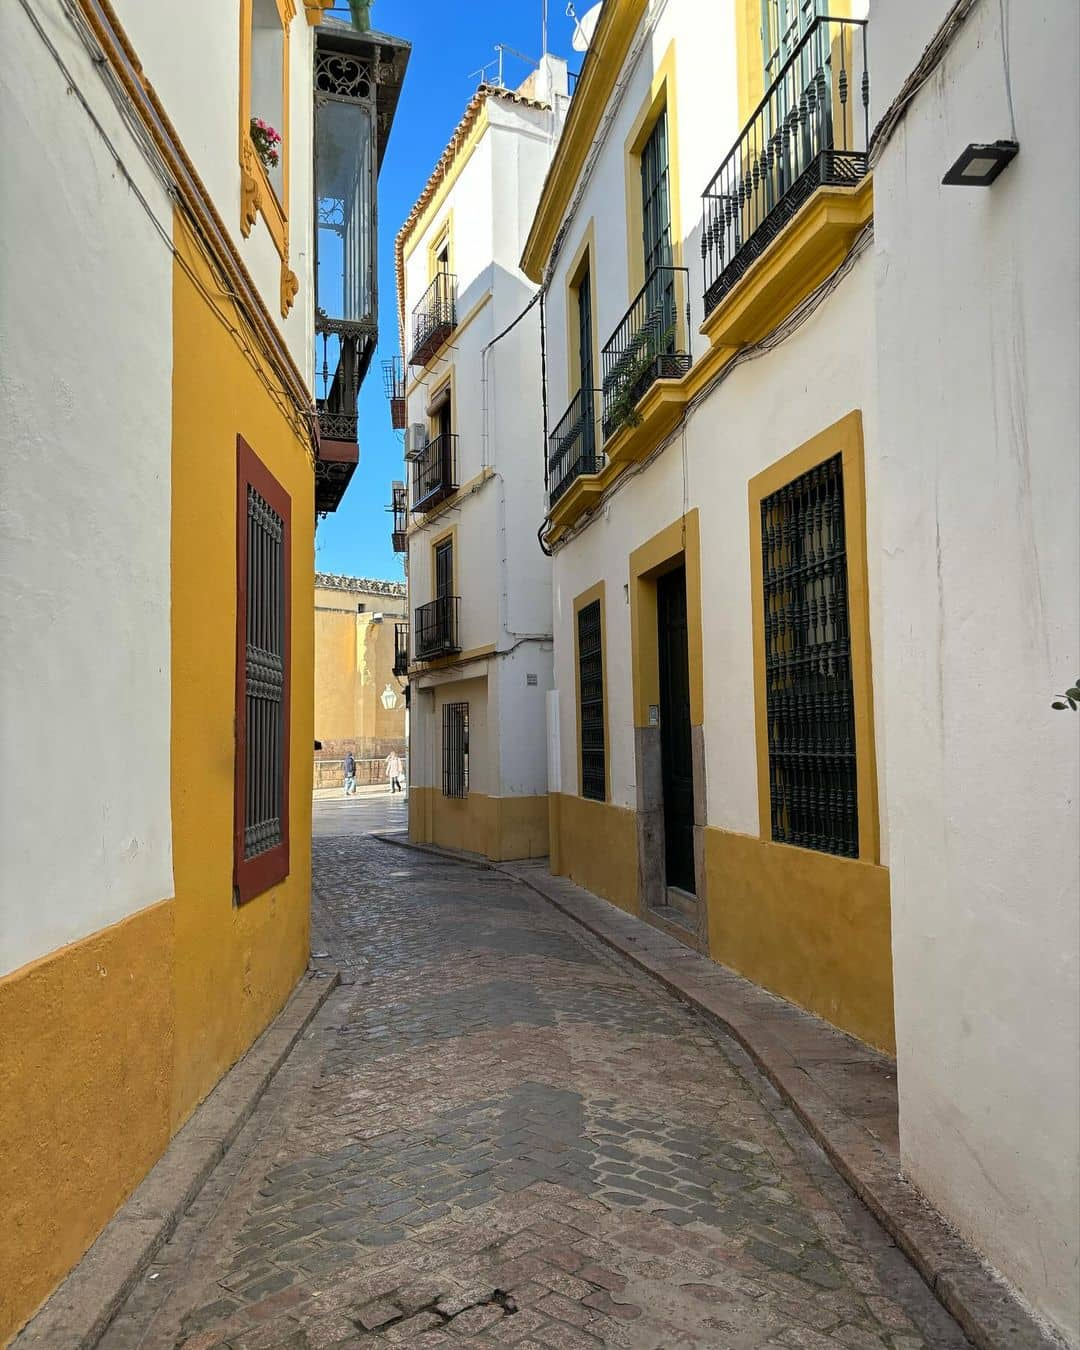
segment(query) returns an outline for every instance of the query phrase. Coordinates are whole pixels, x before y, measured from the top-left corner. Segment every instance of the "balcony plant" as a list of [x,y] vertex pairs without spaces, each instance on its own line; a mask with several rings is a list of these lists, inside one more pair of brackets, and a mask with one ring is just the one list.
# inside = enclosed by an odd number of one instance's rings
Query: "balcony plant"
[[282,136],[269,124],[259,117],[251,117],[249,134],[257,156],[265,169],[269,170],[277,167],[280,157],[279,148]]

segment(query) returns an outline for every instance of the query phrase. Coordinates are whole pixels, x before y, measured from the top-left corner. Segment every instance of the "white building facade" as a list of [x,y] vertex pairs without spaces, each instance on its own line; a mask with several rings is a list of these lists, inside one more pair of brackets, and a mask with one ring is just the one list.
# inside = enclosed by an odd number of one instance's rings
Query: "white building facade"
[[537,540],[544,513],[539,304],[517,264],[568,102],[566,63],[547,57],[518,93],[483,85],[476,93],[439,165],[398,236],[399,288],[406,366],[407,529],[395,535],[407,552],[410,628],[402,662],[410,681],[410,836],[500,859],[548,854],[546,696],[552,685],[550,563]]
[[[1010,137],[998,6],[977,2],[895,130],[873,134],[951,8],[947,4],[847,6],[612,0],[604,8],[522,259],[527,275],[546,289],[549,510],[555,650],[550,790],[551,868],[897,1059],[904,1171],[1044,1318],[1076,1339],[1077,1123],[1077,726],[1049,700],[1077,677],[1077,497],[1076,318],[1076,90],[1054,53],[1075,51],[1076,14],[1061,2],[1006,34],[1020,155],[992,189],[943,187],[940,179],[967,143]],[[1044,160],[1061,141],[1042,89],[1069,86],[1070,153],[1060,175]],[[1038,246],[1047,218],[1058,221],[1057,248]]]

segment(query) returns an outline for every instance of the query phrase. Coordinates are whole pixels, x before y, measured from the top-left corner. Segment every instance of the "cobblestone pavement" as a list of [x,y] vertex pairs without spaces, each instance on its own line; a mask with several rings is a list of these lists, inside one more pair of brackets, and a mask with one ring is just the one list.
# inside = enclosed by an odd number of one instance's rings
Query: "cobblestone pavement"
[[315,948],[314,964],[341,968],[346,982],[327,1002],[218,1169],[102,1341],[103,1350],[183,1346],[187,1350],[348,1350],[506,1345],[528,1350],[786,1347],[910,1350],[968,1344],[912,1269],[850,1193],[738,1048],[614,957],[532,893],[497,873],[407,850],[367,837],[364,830],[404,824],[402,803],[373,798],[316,803]]

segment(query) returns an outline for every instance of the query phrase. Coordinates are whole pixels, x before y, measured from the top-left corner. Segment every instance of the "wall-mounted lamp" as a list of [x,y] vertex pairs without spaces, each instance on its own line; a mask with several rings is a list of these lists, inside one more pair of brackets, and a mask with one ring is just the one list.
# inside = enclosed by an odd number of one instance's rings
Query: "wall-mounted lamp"
[[942,179],[942,185],[986,187],[991,185],[1018,152],[1019,146],[1015,140],[1000,140],[986,144],[972,143],[967,146]]

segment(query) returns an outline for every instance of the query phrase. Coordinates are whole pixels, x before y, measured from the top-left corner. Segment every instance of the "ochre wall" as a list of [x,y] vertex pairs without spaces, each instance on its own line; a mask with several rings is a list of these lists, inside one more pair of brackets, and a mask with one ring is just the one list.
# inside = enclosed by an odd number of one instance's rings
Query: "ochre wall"
[[472,791],[464,798],[445,797],[439,788],[413,786],[409,791],[409,835],[413,842],[426,843],[473,852],[495,861],[545,857],[548,852],[548,804],[545,796],[499,798]]
[[566,794],[550,794],[551,872],[564,876],[632,914],[639,913],[636,813],[630,809]]
[[[306,446],[178,263],[173,275],[174,364],[172,590],[172,792],[175,897],[175,1055],[170,1124],[175,1130],[278,1011],[307,964],[310,888],[310,817],[313,727],[313,638],[314,518],[313,473]],[[240,433],[292,499],[291,639],[290,874],[283,883],[239,908],[232,901],[236,576],[236,437]],[[214,281],[178,217],[174,237],[183,257],[213,292]]]
[[882,866],[794,847],[709,827],[705,830],[709,944],[712,958],[879,1049],[895,1054],[889,874]]
[[[315,735],[324,742],[396,741],[405,744],[405,707],[401,680],[393,674],[395,622],[401,621],[405,599],[344,590],[319,588],[315,592],[314,630],[315,634]],[[385,710],[380,697],[388,684],[400,696],[397,708]],[[373,622],[371,612],[357,613],[357,602],[366,604],[369,611],[383,613],[382,622]]]
[[15,971],[0,981],[0,1208],[0,1345],[36,1309],[93,1241],[114,1212],[162,1152],[170,1136],[170,1084],[174,1050],[173,969],[175,905],[166,900]]

